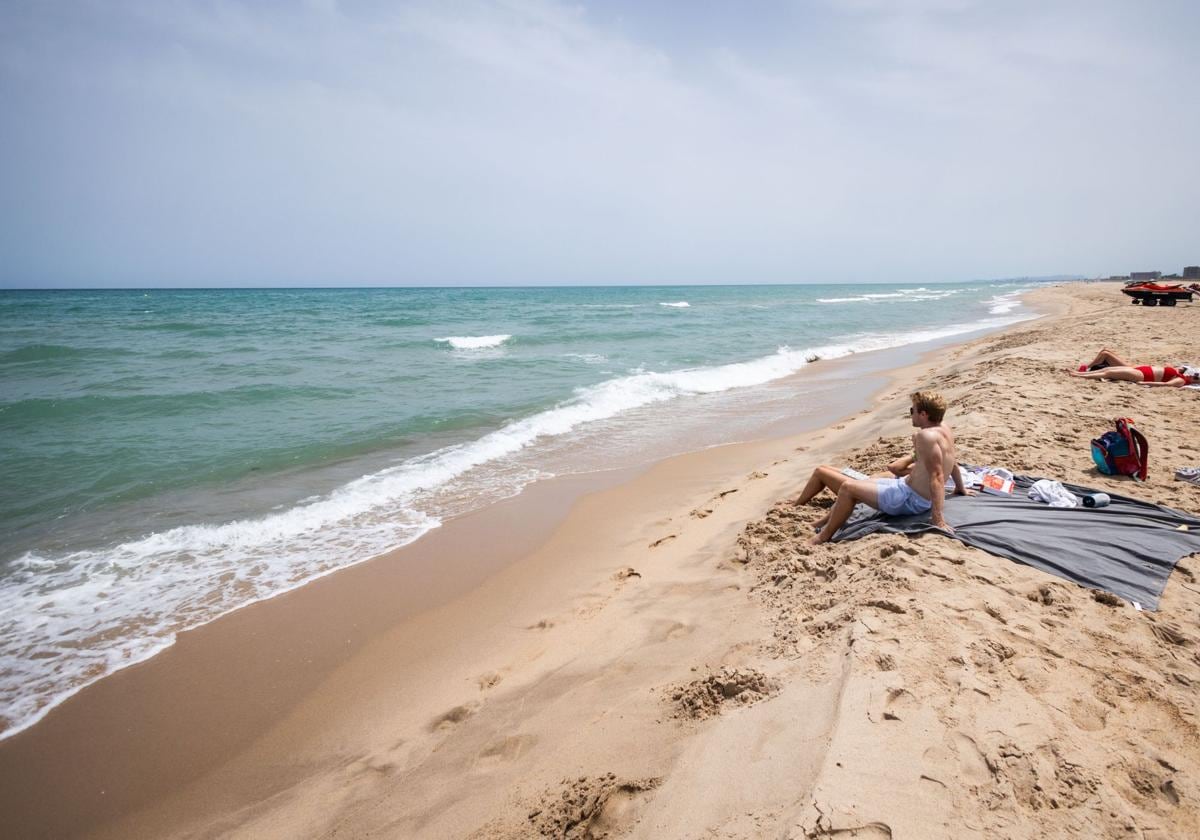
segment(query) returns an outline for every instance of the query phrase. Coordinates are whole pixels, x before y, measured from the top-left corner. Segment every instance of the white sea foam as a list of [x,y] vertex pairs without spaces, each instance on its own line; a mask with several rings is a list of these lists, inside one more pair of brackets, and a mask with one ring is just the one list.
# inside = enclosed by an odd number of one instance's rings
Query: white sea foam
[[[640,369],[579,390],[555,407],[512,422],[471,442],[447,447],[349,482],[331,493],[256,519],[175,528],[105,549],[77,551],[57,556],[26,554],[0,584],[0,637],[6,642],[0,660],[0,708],[9,725],[3,738],[30,726],[69,695],[109,673],[145,659],[172,643],[177,633],[249,604],[281,594],[316,578],[414,540],[441,523],[421,510],[427,500],[451,491],[475,469],[499,462],[535,443],[632,410],[674,399],[764,384],[798,372],[814,356],[827,359],[996,328],[1032,317],[1011,315],[950,327],[909,332],[857,334],[820,346],[793,349],[785,346],[764,357],[724,365],[657,372]],[[503,493],[518,492],[527,476],[506,483]]]
[[956,289],[939,289],[933,290],[923,287],[909,289],[900,289],[896,292],[880,293],[865,293],[851,296],[830,298],[818,298],[816,302],[827,304],[835,303],[872,302],[883,300],[925,301],[942,299],[960,293],[966,290],[960,288]]
[[0,581],[0,636],[5,641],[0,657],[0,710],[10,725],[1,735],[7,737],[35,723],[59,702],[102,676],[144,660],[172,644],[177,633],[254,602],[274,597],[344,566],[416,539],[441,523],[405,505],[403,493],[373,495],[356,481],[325,497],[266,517],[217,525],[191,525],[160,532],[107,549],[77,551],[50,558],[27,553],[13,565],[14,573]]
[[900,293],[888,293],[886,294],[864,294],[847,297],[831,298],[818,298],[817,303],[836,303],[859,302],[868,302],[881,299],[896,298],[901,298],[906,296]]
[[679,308],[686,308],[690,307],[690,303],[686,301],[678,301],[676,302],[660,302],[659,305],[664,307]]
[[454,350],[475,350],[499,347],[513,337],[507,334],[501,335],[477,336],[456,336],[436,338],[435,341],[441,343],[448,343]]
[[607,362],[608,358],[602,354],[590,353],[564,353],[562,357],[577,359],[585,362],[589,364],[601,364]]
[[989,313],[993,315],[998,315],[1007,314],[1020,305],[1020,297],[1026,290],[1019,290],[1010,293],[997,295],[993,297],[989,300]]

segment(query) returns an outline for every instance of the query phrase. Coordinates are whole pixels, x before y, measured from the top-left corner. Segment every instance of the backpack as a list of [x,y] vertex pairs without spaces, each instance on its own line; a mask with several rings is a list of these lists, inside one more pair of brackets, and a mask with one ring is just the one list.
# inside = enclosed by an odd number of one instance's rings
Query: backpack
[[1105,475],[1128,475],[1136,481],[1145,481],[1148,473],[1148,442],[1142,433],[1135,428],[1133,419],[1128,418],[1118,418],[1114,420],[1116,428],[1091,441],[1091,453],[1098,470]]

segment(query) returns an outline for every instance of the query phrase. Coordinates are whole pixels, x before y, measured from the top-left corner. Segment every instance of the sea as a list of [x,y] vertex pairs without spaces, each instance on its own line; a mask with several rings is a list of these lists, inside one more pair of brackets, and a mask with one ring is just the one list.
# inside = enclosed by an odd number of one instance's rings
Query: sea
[[886,349],[886,359],[1032,318],[1021,297],[1032,281],[994,281],[946,285],[829,285],[0,291],[0,738],[20,732],[81,688],[170,646],[178,633],[416,540],[444,522],[509,497],[541,478],[639,465],[679,452],[756,437],[787,418],[818,412],[822,403],[867,387],[861,380],[812,377],[823,361]]

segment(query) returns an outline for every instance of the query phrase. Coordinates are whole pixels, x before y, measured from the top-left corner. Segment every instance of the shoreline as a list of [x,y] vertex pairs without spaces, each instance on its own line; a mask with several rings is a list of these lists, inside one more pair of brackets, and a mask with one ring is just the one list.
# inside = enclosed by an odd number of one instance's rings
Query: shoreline
[[[322,826],[332,817],[315,803],[335,804],[339,819],[364,826],[354,803],[378,796],[383,781],[409,768],[436,765],[448,741],[481,737],[470,772],[484,764],[494,777],[517,767],[533,751],[547,752],[536,773],[543,784],[571,761],[535,735],[469,732],[534,699],[563,668],[657,684],[684,659],[738,665],[770,625],[762,615],[747,615],[744,570],[720,559],[731,551],[742,527],[797,485],[812,463],[896,428],[886,408],[900,386],[938,375],[931,354],[962,359],[984,344],[1043,322],[1037,319],[926,353],[913,364],[891,372],[864,408],[810,433],[701,450],[618,475],[593,474],[528,489],[531,497],[490,507],[491,523],[462,523],[459,546],[428,544],[431,575],[446,584],[451,576],[431,568],[436,558],[486,557],[483,574],[463,591],[449,591],[443,603],[398,622],[392,591],[379,584],[411,581],[413,566],[368,561],[180,636],[176,658],[195,657],[207,665],[198,682],[189,684],[166,663],[174,650],[98,682],[72,727],[60,723],[58,740],[35,727],[0,744],[8,812],[27,814],[41,805],[74,831],[125,814],[125,819],[102,828],[100,836],[152,836],[209,824],[249,835],[287,833],[257,820],[287,818],[294,829],[319,814]],[[181,775],[179,754],[211,747],[211,733],[193,731],[191,748],[160,735],[144,746],[147,759],[158,755],[160,789],[196,779],[167,797],[145,788],[124,799],[95,791],[103,768],[70,759],[102,729],[108,742],[100,754],[129,747],[130,732],[117,726],[120,715],[153,715],[167,731],[178,708],[160,708],[172,690],[241,731],[254,744],[233,754],[212,751]],[[313,638],[344,635],[346,622],[357,628],[350,656],[319,655],[288,689],[264,676],[267,686],[300,698],[288,708],[271,707],[272,696],[212,696],[233,650],[261,648],[263,636],[277,632],[298,662],[314,655]],[[626,708],[621,701],[599,718],[633,717],[650,743],[646,756],[680,758],[679,734],[653,725],[663,710]],[[499,800],[478,796],[455,819],[456,831],[485,823]],[[624,674],[578,666],[615,648],[636,659]],[[398,813],[430,813],[439,797],[419,784]],[[638,592],[652,583],[681,603],[662,614]],[[124,676],[130,685],[108,687],[111,718],[97,720],[97,690]],[[530,528],[522,515],[519,529],[507,513],[521,505],[545,514]],[[633,635],[610,616],[624,599],[635,602],[624,617],[639,628]],[[274,627],[260,607],[287,600]],[[356,591],[344,577],[356,570],[373,579]],[[21,754],[29,783],[9,785]],[[75,815],[64,813],[62,791],[73,784]],[[638,763],[614,749],[607,757],[618,768]],[[421,833],[447,823],[404,822]],[[582,627],[591,621],[607,626],[600,638]],[[210,638],[219,631],[228,634],[225,652]],[[147,691],[148,673],[158,672],[160,685]],[[626,529],[620,534],[595,532],[614,523]],[[358,610],[367,598],[380,613]],[[402,550],[410,554],[438,532]],[[504,789],[503,778],[492,778],[491,791]],[[150,807],[128,814],[138,800]],[[581,643],[599,651],[579,654]],[[699,622],[693,610],[714,618]]]
[[[856,351],[847,355],[823,359],[819,368],[807,366],[785,377],[757,386],[769,392],[807,382],[807,393],[786,396],[789,402],[797,396],[821,402],[820,414],[815,417],[806,413],[793,414],[789,406],[786,418],[769,422],[761,419],[756,426],[747,427],[749,435],[725,440],[713,443],[696,428],[689,429],[675,451],[653,455],[646,451],[639,457],[624,455],[617,465],[604,468],[588,467],[550,475],[549,479],[587,480],[598,486],[614,483],[601,477],[601,473],[634,474],[664,459],[694,454],[711,448],[793,435],[835,422],[838,417],[869,404],[872,394],[885,383],[895,365],[886,358],[890,353],[906,357],[921,356],[961,342],[961,336],[975,336],[1008,328],[1012,324],[999,327],[976,327],[967,331],[877,350]],[[176,636],[197,630],[236,612],[286,595],[330,575],[383,558],[393,558],[431,533],[426,531],[412,540],[387,551],[323,571],[296,583],[253,599],[176,631]],[[127,669],[140,666],[174,647],[174,640],[161,640],[148,652],[82,684],[63,691],[32,718],[0,732],[0,743],[33,727],[60,705],[99,682]],[[434,529],[460,526],[455,523],[526,492],[530,484],[517,491],[514,496],[487,502],[482,507],[449,516]],[[849,395],[828,385],[848,377],[855,382],[865,378],[870,385],[867,390]],[[722,417],[737,418],[736,408],[720,408]],[[780,397],[771,397],[767,403],[780,403]],[[531,515],[539,516],[535,505]],[[1032,314],[1022,320],[1040,317]]]
[[[860,381],[864,376],[874,384],[867,393],[833,395],[834,403],[815,417],[789,418],[764,427],[764,438],[710,446],[631,467],[559,476],[530,484],[518,495],[453,519],[409,545],[337,570],[265,600],[256,601],[178,634],[174,643],[143,660],[109,674],[70,695],[35,723],[0,741],[0,775],[10,796],[0,805],[45,803],[29,827],[58,819],[69,832],[101,824],[164,791],[187,783],[225,762],[285,715],[287,710],[369,640],[423,612],[442,607],[538,549],[567,519],[580,499],[598,492],[621,492],[637,477],[676,460],[745,460],[740,449],[776,448],[867,411],[898,370],[884,365],[893,348],[827,360],[792,377]],[[112,775],[113,756],[120,756],[132,783],[123,797],[117,784],[95,785],[95,779]],[[239,696],[243,679],[261,682],[266,701],[245,705]],[[958,336],[928,342],[934,346],[909,354],[919,360],[957,344]],[[338,621],[339,605],[352,604],[363,620]],[[127,734],[135,719],[145,746],[131,749]],[[164,743],[170,743],[174,759],[167,767],[156,757]],[[318,631],[305,630],[302,615],[321,615]],[[61,755],[74,753],[70,773],[63,775]],[[401,590],[396,600],[379,598],[379,592]],[[267,638],[303,639],[307,641],[280,645]],[[14,767],[26,768],[18,780]]]
[[[464,438],[431,439],[432,450],[402,455],[384,449],[373,462],[345,462],[266,482],[264,493],[248,478],[217,490],[185,488],[159,499],[170,513],[162,519],[140,502],[63,521],[63,531],[45,546],[28,545],[29,552],[15,561],[33,569],[28,575],[11,575],[5,589],[14,604],[13,669],[5,686],[6,708],[0,741],[30,727],[59,704],[109,673],[146,661],[173,644],[174,635],[206,624],[225,614],[271,598],[411,540],[467,510],[515,492],[536,474],[576,474],[599,468],[635,465],[728,442],[790,433],[792,406],[811,407],[843,398],[844,383],[831,381],[825,371],[845,363],[836,355],[860,348],[853,358],[889,357],[933,336],[939,344],[995,327],[1007,318],[980,317],[977,305],[965,323],[928,330],[868,331],[836,344],[800,343],[827,356],[821,372],[796,369],[808,351],[784,348],[744,361],[668,371],[663,375],[689,395],[627,410],[623,421],[584,423],[566,435],[551,434],[498,461],[488,450],[505,447],[507,426]],[[555,422],[560,407],[543,407],[514,423],[526,433]],[[433,473],[431,488],[406,501],[387,498],[395,486],[420,481],[425,472]],[[600,382],[621,395],[649,384],[618,375]],[[311,530],[312,538],[295,538],[290,529],[300,519],[336,523]],[[970,294],[992,298],[988,305],[1012,300],[1014,292],[985,288]],[[468,469],[462,481],[437,476],[480,458],[479,470]],[[909,342],[886,354],[863,350],[894,342]],[[268,507],[272,493],[287,486],[288,501]],[[55,655],[58,650],[86,649],[86,657]],[[237,586],[215,586],[213,575],[222,574]],[[825,385],[778,387],[794,381]],[[854,385],[864,396],[874,383]],[[790,375],[762,384],[762,376]],[[315,490],[304,489],[305,479],[315,480]],[[240,557],[241,569],[223,558]],[[109,582],[94,598],[85,594]],[[34,615],[33,603],[45,606],[41,615]],[[671,390],[655,381],[651,391]]]

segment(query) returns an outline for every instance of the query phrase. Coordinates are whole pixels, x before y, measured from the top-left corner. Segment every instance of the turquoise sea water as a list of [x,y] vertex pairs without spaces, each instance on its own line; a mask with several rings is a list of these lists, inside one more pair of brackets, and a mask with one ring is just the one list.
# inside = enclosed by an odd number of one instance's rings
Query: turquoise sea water
[[[1028,283],[983,283],[923,288],[884,285],[449,289],[0,291],[0,728],[15,733],[79,687],[167,646],[179,631],[417,538],[446,518],[513,494],[538,476],[628,462],[679,448],[680,428],[706,443],[738,438],[779,408],[779,387],[817,355],[827,358],[993,328],[1030,316],[1016,298]],[[715,432],[704,416],[730,417]]]

